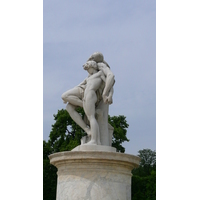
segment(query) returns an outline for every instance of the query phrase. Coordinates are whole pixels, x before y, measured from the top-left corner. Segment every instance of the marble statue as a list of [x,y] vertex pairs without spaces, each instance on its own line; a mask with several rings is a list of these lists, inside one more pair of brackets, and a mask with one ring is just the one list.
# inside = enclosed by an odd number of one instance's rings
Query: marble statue
[[[89,76],[85,79],[77,86],[67,91],[62,94],[63,103],[67,103],[66,109],[72,118],[88,135],[82,138],[81,144],[96,145],[102,145],[111,146],[113,127],[108,123],[108,106],[114,102],[112,98],[114,90],[113,91],[113,86],[115,82],[114,75],[110,69],[109,65],[107,63],[103,58],[103,54],[99,52],[96,52],[91,55],[87,61],[83,66],[83,69],[87,71]],[[86,115],[84,120],[76,110],[76,106],[83,107]]]

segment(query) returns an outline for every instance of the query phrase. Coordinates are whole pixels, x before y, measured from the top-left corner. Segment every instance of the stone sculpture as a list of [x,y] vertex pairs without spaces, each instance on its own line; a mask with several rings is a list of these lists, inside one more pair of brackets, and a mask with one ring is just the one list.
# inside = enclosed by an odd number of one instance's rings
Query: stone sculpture
[[[108,109],[109,105],[113,102],[112,98],[114,90],[113,91],[113,86],[115,82],[114,75],[110,69],[110,67],[104,59],[103,54],[99,52],[96,52],[91,55],[87,61],[83,66],[84,70],[88,71],[89,74],[87,78],[77,86],[67,91],[62,94],[62,98],[64,103],[68,103],[66,108],[72,119],[88,134],[82,139],[81,144],[95,145],[100,145],[111,146],[113,127],[108,124]],[[77,106],[83,107],[86,115],[85,120],[83,120],[79,113],[75,110]]]

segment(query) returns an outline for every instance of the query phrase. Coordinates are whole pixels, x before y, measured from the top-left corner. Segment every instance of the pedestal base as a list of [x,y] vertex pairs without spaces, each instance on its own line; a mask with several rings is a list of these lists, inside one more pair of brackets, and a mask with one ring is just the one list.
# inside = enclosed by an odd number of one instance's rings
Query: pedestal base
[[138,166],[140,159],[136,156],[120,153],[113,152],[87,151],[70,151],[68,152],[62,152],[53,154],[49,156],[51,165],[52,164],[58,168],[57,193],[56,200],[88,200],[86,199],[95,200],[131,200],[131,172],[133,168]]

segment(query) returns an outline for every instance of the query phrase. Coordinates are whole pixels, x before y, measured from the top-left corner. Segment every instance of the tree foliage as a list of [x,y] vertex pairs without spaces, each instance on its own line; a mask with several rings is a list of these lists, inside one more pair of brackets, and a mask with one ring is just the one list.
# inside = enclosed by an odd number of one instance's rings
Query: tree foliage
[[113,136],[112,141],[112,146],[116,148],[118,152],[122,152],[123,153],[125,152],[125,148],[122,145],[123,142],[125,141],[129,141],[126,136],[127,130],[125,129],[127,129],[129,125],[127,124],[126,117],[122,115],[120,115],[118,116],[108,117],[108,121],[114,128]]
[[[52,126],[52,131],[50,132],[49,139],[50,137],[49,142],[53,151],[52,152],[52,153],[64,151],[69,151],[79,145],[80,145],[80,140],[85,134],[83,130],[72,120],[69,114],[66,110],[62,109],[63,110],[58,110],[58,113],[53,115],[54,117],[55,122]],[[82,117],[83,117],[84,113],[82,108],[77,109],[77,110]]]
[[49,160],[48,155],[50,155],[52,151],[52,150],[49,143],[45,141],[43,141],[43,199],[46,200],[55,200],[56,198],[56,192],[57,180],[57,176],[56,171],[57,173],[57,168],[55,166],[51,165]]
[[138,157],[142,158],[141,159],[139,167],[132,170],[132,175],[133,173],[132,180],[132,200],[155,200],[156,198],[156,152],[149,149],[144,149],[139,151]]
[[155,168],[156,164],[156,152],[151,150],[152,149],[145,149],[137,151],[139,152],[139,155],[137,155],[141,158],[140,165],[142,167],[146,167],[150,168],[151,167]]

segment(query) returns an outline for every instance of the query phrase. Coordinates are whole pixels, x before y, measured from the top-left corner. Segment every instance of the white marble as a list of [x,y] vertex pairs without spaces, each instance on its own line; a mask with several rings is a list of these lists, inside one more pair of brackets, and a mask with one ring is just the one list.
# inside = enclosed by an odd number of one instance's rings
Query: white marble
[[[87,139],[83,139],[82,142],[83,143],[107,146],[111,146],[113,130],[112,126],[108,124],[108,117],[109,105],[113,103],[113,87],[115,82],[114,75],[110,69],[110,67],[104,59],[103,54],[99,52],[96,52],[91,55],[87,61],[82,68],[88,72],[88,77],[82,81],[79,85],[63,93],[62,96],[63,102],[67,104],[66,108],[71,117],[88,135]],[[86,115],[84,121],[81,116],[75,110],[77,106],[83,107]]]
[[56,200],[122,200],[131,200],[131,170],[139,165],[140,159],[135,156],[127,154],[113,152],[87,151],[71,151],[67,152],[62,152],[53,154],[49,156],[51,165],[52,164],[58,168],[57,195]]

